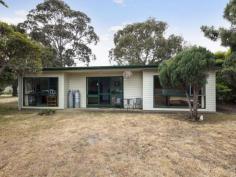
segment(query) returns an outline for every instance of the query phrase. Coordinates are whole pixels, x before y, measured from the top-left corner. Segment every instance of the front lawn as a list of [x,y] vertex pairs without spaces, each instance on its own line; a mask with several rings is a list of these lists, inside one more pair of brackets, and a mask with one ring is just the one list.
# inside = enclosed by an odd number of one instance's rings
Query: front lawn
[[115,176],[128,177],[134,176],[138,177],[169,176],[221,176],[234,177],[236,172],[236,114],[225,114],[221,113],[206,115],[209,118],[206,121],[199,123],[188,121],[183,114],[134,113],[128,113],[85,111],[73,110],[57,111],[56,115],[48,116],[39,116],[37,112],[27,111],[18,112],[16,108],[16,103],[14,98],[6,98],[0,98],[0,176],[39,176],[65,176],[94,177]]

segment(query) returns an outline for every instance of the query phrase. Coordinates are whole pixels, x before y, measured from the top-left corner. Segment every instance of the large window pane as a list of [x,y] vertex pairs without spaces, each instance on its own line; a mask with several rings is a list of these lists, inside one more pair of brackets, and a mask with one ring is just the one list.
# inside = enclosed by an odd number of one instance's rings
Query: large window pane
[[123,94],[123,78],[121,77],[112,77],[111,80],[111,94]]
[[112,107],[116,107],[121,108],[123,105],[123,100],[122,102],[123,98],[123,77],[112,77],[111,80],[111,103]]
[[[184,90],[180,88],[170,88],[166,89],[162,88],[161,84],[160,83],[159,78],[158,76],[154,76],[154,107],[161,107],[184,108],[188,108],[188,102]],[[204,108],[205,106],[205,89],[202,89],[199,94],[199,108]],[[191,99],[191,103],[192,101],[192,94],[191,96],[192,90],[190,86],[189,90]]]
[[172,96],[168,98],[167,106],[168,104],[168,106],[179,107],[188,107],[188,103],[187,98],[182,96],[183,97],[174,96]]
[[88,96],[88,105],[98,105],[98,96]]
[[99,90],[100,94],[109,94],[110,92],[110,78],[105,77],[103,78],[99,78]]
[[30,78],[28,78],[24,80],[24,105],[27,106],[35,106],[36,104],[36,90],[35,83],[36,81]]
[[100,105],[110,105],[110,94],[106,94],[104,95],[100,95],[100,99],[99,102],[100,100]]
[[98,94],[98,90],[99,82],[97,78],[89,78],[88,81],[88,87],[87,85],[88,89],[88,95]]
[[112,95],[111,98],[111,103],[112,107],[117,107],[121,108],[123,105],[123,100],[122,102],[123,98],[123,95],[122,94],[118,94],[116,95]]
[[166,106],[167,104],[167,98],[165,96],[159,95],[154,95],[154,103],[155,107]]
[[53,107],[58,106],[58,78],[51,78],[43,77],[41,78],[24,78],[24,106],[28,106],[47,107]]

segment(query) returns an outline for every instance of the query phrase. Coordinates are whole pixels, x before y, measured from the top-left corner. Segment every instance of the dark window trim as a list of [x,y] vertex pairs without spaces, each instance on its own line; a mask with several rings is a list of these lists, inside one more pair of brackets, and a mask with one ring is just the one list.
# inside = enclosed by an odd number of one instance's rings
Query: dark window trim
[[88,91],[88,79],[91,78],[99,79],[100,78],[122,78],[122,93],[120,94],[112,94],[110,91],[109,95],[123,95],[121,96],[122,98],[122,103],[120,107],[121,108],[125,107],[124,106],[123,100],[124,98],[124,77],[122,76],[101,76],[97,77],[92,76],[90,77],[86,77],[86,107],[91,108],[97,108],[106,107],[111,108],[115,107],[110,104],[111,105],[100,105],[99,103],[97,104],[88,104],[88,97],[91,96],[91,97],[94,96],[94,97],[98,96],[98,102],[100,102],[99,98],[100,99],[101,98],[97,95],[101,95],[100,93],[96,95],[92,95],[90,94],[89,96]]

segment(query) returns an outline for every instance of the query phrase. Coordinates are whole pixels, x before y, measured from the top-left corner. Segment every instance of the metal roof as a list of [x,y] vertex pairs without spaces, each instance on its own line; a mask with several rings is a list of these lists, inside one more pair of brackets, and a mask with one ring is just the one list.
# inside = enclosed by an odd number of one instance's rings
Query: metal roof
[[58,67],[44,68],[41,70],[46,71],[74,71],[79,70],[77,71],[84,70],[103,70],[120,69],[154,69],[158,67],[158,65],[126,65],[122,66],[98,66],[82,67]]

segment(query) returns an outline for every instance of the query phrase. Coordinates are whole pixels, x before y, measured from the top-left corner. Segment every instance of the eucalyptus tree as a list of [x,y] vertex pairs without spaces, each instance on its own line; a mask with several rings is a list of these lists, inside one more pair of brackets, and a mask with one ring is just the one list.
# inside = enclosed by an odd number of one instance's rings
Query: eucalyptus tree
[[110,58],[110,61],[114,61],[120,65],[131,64],[140,64],[144,65],[151,64],[155,64],[170,58],[178,52],[182,50],[183,46],[183,39],[181,36],[171,35],[169,37],[165,37],[165,33],[167,29],[167,23],[160,21],[151,18],[144,22],[127,25],[124,29],[118,31],[114,36],[114,40],[115,48],[111,49],[109,54]]
[[91,44],[97,44],[99,39],[93,28],[90,24],[91,20],[85,13],[71,9],[70,6],[61,0],[45,0],[44,2],[37,5],[36,8],[31,10],[27,16],[27,20],[20,24],[19,23],[19,27],[25,29],[33,39],[40,42],[44,45],[52,49],[56,53],[55,59],[53,65],[62,67],[75,65],[75,60],[81,61],[87,64],[92,60],[96,58],[89,46]]
[[26,35],[14,30],[14,28],[6,23],[0,22],[0,76],[1,78],[5,70],[9,70],[16,75],[21,75],[25,73],[26,72],[31,72],[38,71],[41,67],[41,45],[38,43],[32,40]]
[[8,7],[8,5],[4,2],[6,1],[0,0],[0,4],[6,7]]

